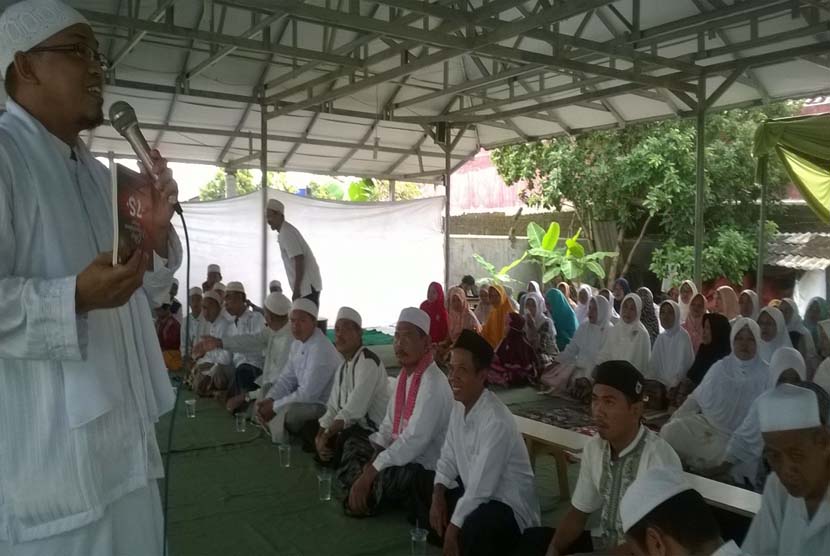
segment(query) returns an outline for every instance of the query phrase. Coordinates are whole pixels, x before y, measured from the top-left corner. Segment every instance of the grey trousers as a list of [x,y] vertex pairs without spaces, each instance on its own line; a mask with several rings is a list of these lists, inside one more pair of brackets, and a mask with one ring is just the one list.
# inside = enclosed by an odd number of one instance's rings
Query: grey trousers
[[306,403],[292,403],[278,409],[274,418],[268,422],[268,428],[271,434],[272,442],[280,444],[286,442],[286,432],[295,433],[299,433],[305,423],[317,420],[325,414],[326,407],[322,404]]

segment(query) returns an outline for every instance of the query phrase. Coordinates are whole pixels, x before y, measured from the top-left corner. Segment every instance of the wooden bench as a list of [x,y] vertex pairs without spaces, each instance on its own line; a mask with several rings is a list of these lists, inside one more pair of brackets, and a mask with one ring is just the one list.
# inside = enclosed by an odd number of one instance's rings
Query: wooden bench
[[731,485],[687,472],[685,476],[693,488],[698,491],[711,506],[745,517],[753,518],[760,509],[762,497],[760,494]]
[[535,457],[541,453],[548,453],[554,457],[557,469],[557,478],[560,496],[566,499],[570,498],[570,492],[568,476],[568,462],[567,453],[577,454],[582,452],[583,448],[590,438],[583,434],[518,416],[514,416],[519,431],[524,437],[531,463],[535,467]]

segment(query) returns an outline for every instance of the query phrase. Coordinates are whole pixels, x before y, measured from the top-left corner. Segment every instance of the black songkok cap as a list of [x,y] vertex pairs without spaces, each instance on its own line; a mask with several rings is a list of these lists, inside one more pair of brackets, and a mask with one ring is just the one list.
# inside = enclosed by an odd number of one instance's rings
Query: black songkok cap
[[452,348],[462,349],[470,351],[482,367],[487,367],[491,364],[494,354],[493,348],[490,345],[484,338],[472,330],[464,329],[461,333]]
[[642,400],[644,380],[643,376],[637,368],[627,361],[621,360],[613,360],[604,362],[596,367],[595,376],[595,384],[602,384],[613,388],[621,392],[630,400],[638,401]]

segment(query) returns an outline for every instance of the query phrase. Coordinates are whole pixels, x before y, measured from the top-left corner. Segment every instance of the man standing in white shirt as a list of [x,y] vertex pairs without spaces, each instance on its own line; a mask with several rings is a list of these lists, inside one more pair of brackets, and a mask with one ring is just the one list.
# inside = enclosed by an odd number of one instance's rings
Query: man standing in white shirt
[[[630,362],[613,360],[597,365],[592,393],[592,415],[598,434],[588,441],[583,450],[578,481],[571,500],[571,506],[555,531],[547,549],[547,556],[586,552],[598,550],[613,554],[628,554],[619,509],[621,499],[632,482],[646,470],[655,467],[671,467],[681,470],[680,459],[668,443],[641,423],[644,408],[643,395],[644,380],[642,375]],[[598,538],[593,538],[585,529],[589,516],[595,512],[600,512]],[[535,544],[539,539],[537,530],[527,540]],[[530,549],[530,553],[540,553]]]
[[653,468],[646,471],[631,484],[621,502],[620,513],[626,537],[636,554],[647,556],[743,556],[741,549],[732,541],[724,542],[717,522],[710,508],[704,499],[686,480],[682,471],[672,468]]
[[759,420],[765,445],[765,455],[773,472],[767,478],[760,510],[753,520],[742,547],[744,551],[755,556],[780,555],[830,555],[830,447],[830,429],[828,425],[828,408],[830,400],[824,390],[811,382],[799,385],[784,384],[763,394],[758,401]]
[[291,346],[287,362],[279,377],[264,399],[256,404],[256,414],[259,421],[267,426],[275,443],[285,443],[286,431],[295,434],[302,434],[303,444],[313,449],[318,425],[317,421],[324,413],[336,370],[342,362],[342,358],[325,334],[317,326],[317,305],[306,299],[296,299],[293,304],[290,318],[291,330],[295,340]]
[[396,326],[394,348],[402,369],[398,377],[395,396],[388,405],[385,417],[377,433],[371,435],[370,440],[375,446],[375,455],[367,460],[362,472],[352,480],[345,508],[348,514],[356,516],[372,515],[384,504],[402,503],[408,507],[411,522],[427,523],[435,468],[444,440],[452,405],[452,391],[446,378],[432,358],[429,315],[420,309],[406,308],[401,313]]
[[245,408],[250,393],[258,390],[260,386],[267,385],[266,392],[276,380],[285,365],[293,338],[288,325],[292,304],[285,296],[279,293],[273,293],[266,297],[264,315],[267,326],[258,333],[251,334],[229,335],[222,337],[207,336],[199,343],[199,352],[205,352],[217,349],[223,349],[236,353],[264,351],[265,357],[262,374],[256,376],[251,365],[242,365],[236,369],[234,379],[229,389],[226,409],[233,414]]
[[[493,356],[493,349],[485,339],[472,330],[463,330],[452,348],[449,381],[455,398],[445,441],[437,464],[430,516],[430,526],[443,540],[444,556],[500,556],[512,552],[525,529],[539,526],[540,518],[533,473],[526,446],[509,409],[498,397],[486,388],[487,375]],[[456,488],[456,480],[460,480],[463,486]]]
[[[244,286],[241,282],[232,281],[227,284],[225,296],[225,308],[231,323],[228,333],[229,336],[259,335],[265,327],[265,319],[262,314],[249,309]],[[244,352],[236,352],[233,356],[233,364],[234,370],[231,374],[223,376],[224,383],[214,377],[214,384],[218,389],[223,390],[229,386],[236,373],[241,372],[256,378],[262,374],[264,359],[263,349],[259,348]]]
[[312,301],[319,307],[319,301],[322,288],[322,281],[318,264],[310,247],[297,229],[285,220],[283,203],[275,199],[270,199],[267,204],[266,219],[272,230],[277,231],[279,235],[278,241],[286,273],[292,292],[292,299],[305,298]]
[[95,556],[118,554],[160,554],[164,551],[162,510],[156,482],[164,473],[153,425],[173,407],[174,398],[149,309],[169,302],[169,287],[182,258],[181,246],[170,222],[178,189],[165,160],[153,150],[153,166],[144,174],[122,173],[155,188],[150,246],[138,247],[123,264],[112,265],[113,227],[110,172],[88,150],[78,134],[103,124],[104,59],[92,28],[81,14],[58,0],[30,0],[4,4],[0,20],[0,69],[8,97],[0,122],[0,554],[28,555]]

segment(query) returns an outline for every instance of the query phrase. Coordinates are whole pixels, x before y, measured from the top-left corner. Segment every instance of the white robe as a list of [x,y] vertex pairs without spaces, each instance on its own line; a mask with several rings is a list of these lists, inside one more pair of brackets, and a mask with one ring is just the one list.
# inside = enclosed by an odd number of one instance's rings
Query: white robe
[[694,353],[689,335],[681,326],[680,311],[678,304],[672,301],[665,301],[672,307],[675,317],[675,322],[671,329],[663,332],[659,335],[653,346],[649,367],[646,378],[660,382],[668,388],[675,388],[684,377],[686,372],[691,366],[694,361]]
[[767,479],[763,495],[761,509],[752,522],[742,547],[745,552],[754,556],[788,556],[792,555],[815,556],[830,554],[830,492],[826,495],[814,516],[810,520],[804,499],[791,497],[774,472]]
[[613,326],[610,322],[610,316],[611,306],[609,302],[600,296],[595,298],[597,306],[597,314],[596,325],[588,321],[579,326],[571,341],[561,353],[556,358],[560,364],[573,365],[574,369],[572,379],[585,378],[591,379],[593,371],[597,363],[597,359]]
[[26,542],[79,529],[108,516],[109,506],[134,491],[146,488],[164,474],[153,424],[173,406],[174,398],[151,317],[150,306],[167,302],[174,272],[181,262],[181,247],[171,226],[168,262],[155,256],[154,271],[145,273],[144,284],[123,307],[75,315],[75,277],[101,252],[113,249],[110,172],[96,161],[81,142],[75,149],[77,162],[70,159],[71,150],[10,99],[0,120],[0,349],[0,533],[0,541]]
[[651,340],[648,332],[640,320],[639,316],[642,311],[642,302],[639,296],[635,294],[628,294],[625,299],[633,299],[636,305],[636,320],[627,324],[622,318],[612,327],[608,333],[602,349],[596,360],[597,364],[611,360],[626,360],[641,372],[647,372],[651,353]]
[[[226,336],[247,336],[260,334],[266,326],[264,318],[262,314],[247,309],[237,318],[230,315],[230,324],[227,330]],[[264,351],[262,345],[253,350],[245,352],[238,351],[233,354],[233,366],[238,367],[243,364],[247,364],[257,368],[262,369],[264,364]]]

